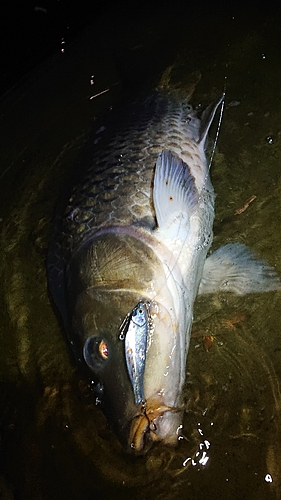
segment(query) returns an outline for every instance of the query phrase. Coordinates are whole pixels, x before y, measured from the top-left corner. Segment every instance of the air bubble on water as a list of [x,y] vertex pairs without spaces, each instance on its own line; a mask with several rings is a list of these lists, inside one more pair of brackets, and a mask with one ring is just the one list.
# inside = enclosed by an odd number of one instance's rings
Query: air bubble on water
[[208,440],[205,440],[204,443],[207,450],[210,448],[211,444]]
[[[199,451],[196,452],[195,456],[191,460],[192,465],[195,467],[199,467],[199,469],[201,469],[205,468],[208,463],[210,459],[210,457],[207,452],[207,451],[210,447],[210,443],[207,441],[202,442],[204,443],[200,443],[199,447]],[[186,461],[182,464],[184,465],[185,464],[186,465],[188,459],[186,459]]]
[[66,43],[64,38],[61,38],[61,53],[65,53],[65,43]]

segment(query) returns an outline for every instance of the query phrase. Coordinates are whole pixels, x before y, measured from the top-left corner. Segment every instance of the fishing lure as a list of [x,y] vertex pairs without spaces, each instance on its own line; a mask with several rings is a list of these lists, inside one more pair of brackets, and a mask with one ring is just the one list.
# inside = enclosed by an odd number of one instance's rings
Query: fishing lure
[[149,329],[151,320],[149,310],[149,302],[140,301],[132,311],[132,312],[127,315],[120,328],[120,333],[119,337],[121,340],[125,339],[125,356],[128,373],[131,381],[136,405],[145,402],[143,381]]

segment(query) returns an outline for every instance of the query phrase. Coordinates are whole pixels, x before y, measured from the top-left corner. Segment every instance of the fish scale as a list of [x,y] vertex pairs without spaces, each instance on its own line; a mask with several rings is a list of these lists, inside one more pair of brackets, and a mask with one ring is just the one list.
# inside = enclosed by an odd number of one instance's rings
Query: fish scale
[[[172,95],[160,91],[155,93],[140,106],[132,106],[133,113],[128,124],[115,135],[114,140],[110,140],[105,151],[100,140],[98,145],[99,150],[93,153],[92,164],[79,187],[74,190],[70,198],[61,226],[62,244],[65,250],[70,252],[86,238],[102,227],[110,225],[122,225],[139,224],[142,220],[152,228],[155,226],[155,213],[151,204],[152,174],[158,156],[161,151],[164,143],[167,148],[179,153],[189,148],[187,116],[190,111],[190,105],[179,103]],[[70,215],[75,213],[74,218]]]

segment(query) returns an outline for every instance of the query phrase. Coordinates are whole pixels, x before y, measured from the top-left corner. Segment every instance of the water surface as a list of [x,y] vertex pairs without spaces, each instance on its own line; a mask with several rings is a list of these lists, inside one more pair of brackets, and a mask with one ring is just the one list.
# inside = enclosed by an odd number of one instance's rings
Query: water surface
[[[124,454],[94,400],[86,381],[73,364],[62,329],[47,292],[45,261],[54,207],[71,173],[91,129],[102,122],[104,113],[156,82],[165,68],[174,62],[179,80],[184,80],[190,73],[201,71],[202,77],[193,96],[193,105],[206,105],[221,93],[226,82],[226,105],[212,169],[212,180],[217,194],[214,249],[232,240],[249,245],[281,274],[280,215],[281,178],[280,174],[281,138],[280,14],[278,9],[242,10],[229,7],[228,11],[195,13],[166,11],[136,17],[104,17],[88,28],[63,54],[59,51],[29,74],[1,100],[2,157],[0,180],[0,261],[1,283],[0,335],[1,467],[0,490],[2,498],[87,500],[98,495],[103,498],[180,499],[222,498],[255,500],[281,498],[281,397],[280,292],[239,297],[220,294],[198,300],[187,365],[186,406],[182,439],[175,450],[156,445],[145,457],[132,458]],[[239,215],[234,215],[253,194],[256,199]]]

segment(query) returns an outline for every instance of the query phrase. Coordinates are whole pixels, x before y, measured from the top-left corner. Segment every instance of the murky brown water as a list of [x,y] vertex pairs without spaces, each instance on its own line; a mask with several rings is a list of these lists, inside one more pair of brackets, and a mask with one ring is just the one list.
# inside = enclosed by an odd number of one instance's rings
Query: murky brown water
[[[221,93],[227,75],[227,100],[217,150],[212,169],[212,180],[217,194],[214,248],[231,241],[246,243],[281,272],[280,198],[281,194],[281,133],[280,12],[264,9],[250,15],[247,11],[220,12],[220,16],[200,18],[200,26],[189,25],[188,14],[166,13],[119,24],[105,19],[90,29],[63,54],[57,54],[27,77],[1,101],[2,172],[0,178],[0,246],[1,298],[0,321],[1,348],[0,352],[1,464],[0,492],[3,498],[63,500],[100,498],[179,499],[221,498],[254,500],[281,498],[281,384],[280,293],[260,294],[239,298],[222,294],[198,300],[187,366],[185,437],[175,449],[155,447],[145,457],[133,459],[124,455],[94,401],[86,382],[73,365],[64,336],[48,297],[45,270],[45,259],[54,207],[65,179],[97,118],[128,93],[134,93],[137,83],[156,80],[167,65],[175,61],[181,77],[196,69],[201,71],[202,79],[195,92],[194,101],[206,104]],[[242,214],[234,215],[253,194],[257,197]],[[93,100],[89,97],[107,89],[111,89]],[[95,85],[90,85],[91,75],[95,75]],[[167,38],[168,26],[172,27],[171,37]],[[212,336],[208,345],[205,336]]]

